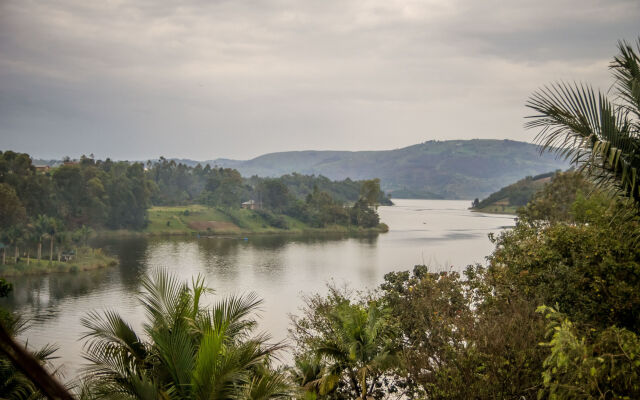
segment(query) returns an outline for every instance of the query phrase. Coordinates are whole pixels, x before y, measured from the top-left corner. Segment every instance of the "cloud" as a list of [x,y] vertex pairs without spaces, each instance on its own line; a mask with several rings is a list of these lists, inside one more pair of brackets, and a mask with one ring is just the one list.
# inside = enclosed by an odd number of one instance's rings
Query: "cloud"
[[0,146],[49,157],[94,153],[101,157],[140,159],[161,155],[209,159],[219,157],[249,158],[266,152],[297,149],[380,149],[400,147],[430,139],[488,137],[530,140],[533,133],[523,131],[524,101],[534,89],[550,81],[561,79],[588,81],[606,89],[609,81],[607,67],[618,39],[636,39],[640,5],[637,1],[568,1],[426,0],[300,1],[278,0],[252,1],[139,1],[5,0],[0,7]]

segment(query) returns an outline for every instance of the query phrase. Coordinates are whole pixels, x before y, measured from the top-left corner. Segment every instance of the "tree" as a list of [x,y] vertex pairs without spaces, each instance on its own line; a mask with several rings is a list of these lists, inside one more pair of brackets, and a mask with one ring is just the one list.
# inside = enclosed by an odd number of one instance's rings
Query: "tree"
[[4,228],[16,224],[25,220],[26,216],[26,211],[19,198],[14,188],[4,183],[0,183],[0,227]]
[[365,200],[361,199],[362,200],[358,200],[350,210],[351,223],[355,225],[360,226],[367,228],[375,227],[380,223],[379,216],[375,210],[369,206]]
[[[4,230],[2,235],[2,239],[7,241],[14,249],[14,262],[17,263],[19,254],[18,244],[22,236],[22,228],[18,226],[14,225],[9,227],[10,228]],[[4,258],[3,261],[4,264]]]
[[274,211],[280,213],[287,209],[290,199],[289,191],[286,185],[279,179],[265,179],[258,185],[257,190],[259,198],[258,200],[262,202],[262,205],[266,208]]
[[270,368],[270,359],[281,346],[267,344],[269,337],[265,335],[252,335],[257,323],[252,315],[261,302],[255,295],[226,297],[207,308],[200,304],[202,296],[210,291],[201,278],[195,279],[190,287],[164,271],[158,271],[143,280],[144,292],[139,298],[147,317],[144,327],[144,336],[140,335],[114,311],[93,312],[82,319],[82,324],[88,329],[85,356],[90,364],[85,371],[86,391],[97,397],[112,397],[137,399],[158,398],[204,399],[225,398],[267,399],[288,397],[288,388],[283,375]]
[[587,85],[560,83],[548,86],[535,92],[527,102],[527,106],[536,112],[525,126],[534,129],[540,129],[536,139],[547,150],[554,151],[575,163],[583,170],[597,178],[598,183],[602,185],[611,184],[640,206],[640,60],[636,51],[640,53],[640,37],[635,49],[625,41],[618,42],[619,53],[610,64],[614,79],[615,97],[612,101],[604,94]]
[[82,225],[81,228],[76,231],[80,239],[83,246],[88,246],[88,240],[92,232],[92,229],[85,225]]
[[38,241],[38,246],[37,257],[39,261],[41,259],[42,251],[42,243],[44,238],[49,232],[49,223],[50,221],[48,217],[44,215],[38,215],[34,222],[33,227],[34,225],[34,231],[37,237]]
[[381,193],[380,184],[380,179],[376,178],[376,179],[367,180],[363,181],[360,191],[360,199],[365,201],[370,206],[376,206]]
[[294,374],[295,380],[308,391],[321,395],[333,394],[338,398],[357,398],[365,399],[369,397],[379,398],[384,394],[383,386],[390,386],[394,384],[392,379],[384,379],[391,376],[396,366],[396,344],[389,320],[389,311],[380,303],[374,300],[351,301],[346,294],[330,286],[330,293],[326,298],[315,296],[307,299],[307,305],[303,317],[293,319],[294,325],[291,332],[298,347]]
[[47,234],[50,240],[50,244],[49,261],[52,262],[53,258],[53,251],[54,247],[53,247],[55,239],[56,234],[62,227],[60,221],[53,217],[49,217],[46,222]]

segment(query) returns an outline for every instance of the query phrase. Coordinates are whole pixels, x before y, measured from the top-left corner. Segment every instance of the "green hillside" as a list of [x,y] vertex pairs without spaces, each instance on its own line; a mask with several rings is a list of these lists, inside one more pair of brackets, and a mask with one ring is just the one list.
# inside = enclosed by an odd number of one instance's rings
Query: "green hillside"
[[476,211],[492,213],[508,213],[515,214],[517,209],[527,204],[533,198],[535,194],[544,187],[545,183],[549,182],[554,174],[554,171],[549,173],[541,174],[533,177],[529,176],[503,188],[493,193],[483,200],[476,203],[473,208]]
[[300,151],[271,153],[246,161],[222,159],[207,161],[213,165],[236,168],[245,176],[275,176],[296,172],[302,174],[320,174],[332,179],[350,178],[354,180],[380,178],[382,189],[396,197],[465,199],[482,198],[525,176],[531,176],[558,169],[564,169],[569,165],[549,154],[541,155],[537,146],[529,143],[506,140],[492,140],[477,139],[473,140],[431,141],[395,150],[350,152],[342,151]]

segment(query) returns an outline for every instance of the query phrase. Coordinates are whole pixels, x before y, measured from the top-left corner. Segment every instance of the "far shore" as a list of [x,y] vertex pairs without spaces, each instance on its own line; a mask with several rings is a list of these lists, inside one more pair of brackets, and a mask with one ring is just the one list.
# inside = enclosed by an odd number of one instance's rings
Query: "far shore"
[[109,267],[118,265],[118,260],[103,253],[101,249],[95,249],[87,247],[83,247],[78,250],[78,254],[68,261],[58,261],[56,256],[51,262],[48,258],[41,259],[21,257],[16,264],[12,257],[7,257],[6,264],[0,266],[0,277],[12,277],[26,275],[34,275],[56,273],[62,273],[86,271]]
[[476,208],[469,208],[473,212],[477,212],[481,213],[494,214],[517,215],[517,211],[519,207],[513,206],[489,206],[480,209]]
[[167,237],[174,236],[178,237],[191,236],[196,236],[205,237],[210,236],[214,237],[221,236],[231,236],[236,237],[250,235],[298,235],[313,234],[336,233],[355,235],[367,235],[385,233],[389,231],[389,227],[383,223],[374,228],[346,227],[338,225],[334,225],[323,228],[287,229],[268,228],[255,231],[239,229],[240,230],[210,230],[200,231],[187,229],[181,230],[156,230],[152,231],[142,230],[138,231],[134,230],[102,230],[95,233],[96,237],[124,237],[128,236],[137,237]]
[[149,222],[146,228],[139,230],[102,230],[95,232],[98,237],[123,236],[239,236],[261,234],[282,234],[291,235],[321,233],[341,233],[359,235],[368,235],[388,232],[389,228],[386,224],[382,223],[375,227],[367,228],[356,226],[333,224],[320,228],[313,227],[299,220],[286,215],[276,215],[286,227],[273,226],[256,211],[245,209],[223,209],[198,205],[190,205],[188,206],[155,206],[149,209],[148,214]]

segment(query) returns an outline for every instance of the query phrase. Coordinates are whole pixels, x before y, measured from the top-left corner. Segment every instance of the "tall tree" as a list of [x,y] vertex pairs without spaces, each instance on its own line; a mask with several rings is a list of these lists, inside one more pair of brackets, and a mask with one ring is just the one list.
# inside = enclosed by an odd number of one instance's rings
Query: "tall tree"
[[26,211],[19,198],[14,188],[4,183],[0,183],[0,227],[8,227],[18,223],[24,221],[26,217]]
[[360,193],[360,199],[365,200],[369,206],[376,206],[381,193],[380,186],[380,179],[376,178],[377,179],[366,180],[362,182]]

